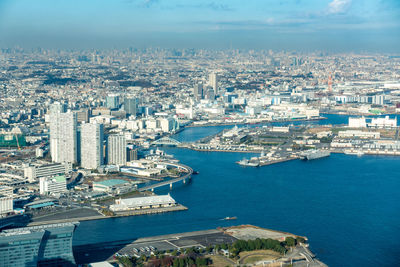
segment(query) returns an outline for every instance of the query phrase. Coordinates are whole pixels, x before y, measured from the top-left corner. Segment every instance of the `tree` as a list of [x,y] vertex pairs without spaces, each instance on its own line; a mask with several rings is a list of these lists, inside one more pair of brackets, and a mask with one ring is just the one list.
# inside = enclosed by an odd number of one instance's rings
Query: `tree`
[[207,266],[208,264],[208,262],[206,258],[202,257],[198,257],[197,259],[196,257],[196,261],[195,263],[197,267],[203,266]]
[[133,267],[133,263],[131,261],[128,257],[118,257],[118,259],[117,259],[119,263],[120,263],[125,267]]
[[292,237],[286,237],[285,242],[286,245],[290,247],[292,247],[296,245],[296,239],[295,239]]
[[297,243],[304,243],[307,241],[302,237],[298,236],[296,239]]
[[178,255],[178,251],[176,250],[175,250],[171,252],[172,257],[173,256],[177,256]]

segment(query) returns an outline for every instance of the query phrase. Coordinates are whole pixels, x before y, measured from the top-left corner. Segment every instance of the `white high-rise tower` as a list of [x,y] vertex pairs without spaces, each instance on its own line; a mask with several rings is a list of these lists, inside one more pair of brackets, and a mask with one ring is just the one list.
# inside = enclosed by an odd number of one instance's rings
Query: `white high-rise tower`
[[219,78],[217,74],[215,73],[211,73],[209,76],[209,85],[213,88],[215,96],[216,95],[218,94],[218,86]]
[[124,135],[109,135],[107,139],[107,148],[108,156],[107,158],[108,164],[121,165],[125,165],[126,163],[126,157],[127,153],[126,146],[126,140]]
[[71,163],[77,163],[77,121],[76,114],[70,111],[65,113],[58,109],[53,109],[50,113],[50,149],[52,160],[53,162],[64,163],[66,162]]
[[95,123],[83,123],[81,127],[81,167],[88,169],[96,169],[104,164],[103,149],[103,125]]

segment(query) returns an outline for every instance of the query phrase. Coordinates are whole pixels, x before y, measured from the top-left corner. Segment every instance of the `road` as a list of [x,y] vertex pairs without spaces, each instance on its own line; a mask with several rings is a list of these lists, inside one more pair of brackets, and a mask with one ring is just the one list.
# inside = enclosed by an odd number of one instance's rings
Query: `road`
[[184,175],[180,177],[173,179],[165,181],[147,186],[137,189],[141,192],[149,190],[167,185],[171,185],[172,184],[180,181],[184,181],[185,179],[190,178],[193,173],[193,169],[190,167],[182,164],[172,163],[167,163],[168,166],[172,166],[177,168],[186,170],[187,173]]

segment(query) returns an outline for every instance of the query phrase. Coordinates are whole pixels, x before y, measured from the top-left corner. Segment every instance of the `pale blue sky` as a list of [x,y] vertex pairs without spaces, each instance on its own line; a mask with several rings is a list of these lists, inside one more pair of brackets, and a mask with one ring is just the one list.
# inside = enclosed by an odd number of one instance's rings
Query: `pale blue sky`
[[23,46],[35,46],[88,48],[144,46],[225,48],[231,46],[235,48],[276,48],[307,50],[319,49],[328,50],[367,50],[400,51],[400,0],[220,0],[69,0],[0,0],[0,46],[18,45]]

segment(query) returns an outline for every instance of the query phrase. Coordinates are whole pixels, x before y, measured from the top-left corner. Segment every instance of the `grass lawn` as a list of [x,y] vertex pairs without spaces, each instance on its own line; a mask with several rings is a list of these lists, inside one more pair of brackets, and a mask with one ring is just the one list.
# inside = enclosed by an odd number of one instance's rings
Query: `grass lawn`
[[232,262],[225,257],[221,255],[210,255],[209,257],[212,261],[213,262],[211,266],[215,267],[219,267],[234,266],[234,264],[232,264]]
[[271,250],[256,250],[254,251],[246,251],[242,252],[239,254],[240,258],[240,263],[243,264],[249,264],[257,262],[263,260],[272,260],[280,258],[281,256],[279,253]]

